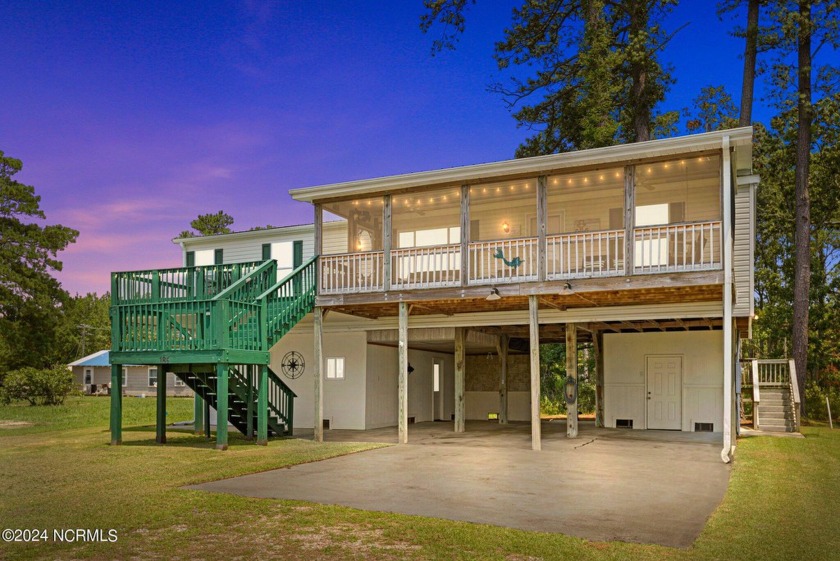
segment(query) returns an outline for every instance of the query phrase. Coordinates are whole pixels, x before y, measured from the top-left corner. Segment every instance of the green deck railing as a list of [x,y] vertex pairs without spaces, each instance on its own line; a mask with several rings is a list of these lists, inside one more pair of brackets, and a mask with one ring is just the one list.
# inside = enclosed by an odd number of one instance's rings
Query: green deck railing
[[116,352],[158,352],[224,350],[266,351],[313,308],[316,289],[316,256],[276,283],[277,269],[275,261],[131,272],[112,273],[112,350]]

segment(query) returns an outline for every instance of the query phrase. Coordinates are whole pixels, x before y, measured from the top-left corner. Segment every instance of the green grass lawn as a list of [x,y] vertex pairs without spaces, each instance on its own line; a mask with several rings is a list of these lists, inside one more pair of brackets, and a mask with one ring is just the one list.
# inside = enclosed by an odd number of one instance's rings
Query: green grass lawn
[[[225,452],[214,451],[214,443],[186,432],[169,431],[166,447],[154,444],[154,399],[124,399],[124,446],[109,447],[107,398],[74,398],[56,409],[21,406],[0,407],[0,528],[48,529],[75,528],[117,530],[117,542],[0,544],[0,559],[505,559],[515,561],[535,559],[816,560],[840,559],[840,430],[806,426],[804,439],[749,438],[740,442],[728,493],[692,549],[680,550],[648,545],[591,542],[566,536],[291,501],[255,499],[180,489],[185,485],[323,459],[375,447],[371,444],[315,443],[294,439],[276,440],[261,448],[231,434],[231,448]],[[188,420],[192,415],[192,400],[175,398],[168,401],[169,422]]]

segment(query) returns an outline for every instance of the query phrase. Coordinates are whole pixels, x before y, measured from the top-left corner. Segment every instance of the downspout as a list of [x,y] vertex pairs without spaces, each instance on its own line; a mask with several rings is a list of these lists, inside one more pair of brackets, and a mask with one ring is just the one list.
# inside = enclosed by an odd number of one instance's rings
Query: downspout
[[722,138],[722,196],[723,202],[722,231],[722,248],[724,275],[723,298],[723,425],[723,447],[720,455],[723,462],[728,464],[731,460],[734,450],[732,439],[732,407],[733,393],[732,336],[732,228],[731,220],[732,202],[731,167],[730,141],[728,134]]

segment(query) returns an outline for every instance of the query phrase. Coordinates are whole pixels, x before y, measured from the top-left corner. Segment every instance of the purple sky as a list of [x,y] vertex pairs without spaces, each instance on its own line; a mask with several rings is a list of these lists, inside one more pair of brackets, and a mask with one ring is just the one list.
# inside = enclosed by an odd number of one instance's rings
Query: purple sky
[[[312,220],[311,206],[290,201],[287,189],[377,176],[508,159],[524,137],[498,96],[486,92],[486,84],[503,79],[490,55],[517,0],[483,1],[472,9],[458,51],[429,56],[433,36],[420,33],[421,0],[254,2],[9,2],[0,23],[4,46],[3,77],[0,83],[0,150],[25,162],[19,180],[35,186],[49,221],[79,229],[79,240],[61,255],[65,269],[56,276],[71,293],[107,292],[110,271],[180,266],[180,251],[170,240],[199,214],[224,210],[234,216],[237,231],[255,226],[296,224]],[[673,29],[688,22],[663,57],[675,65],[677,81],[664,108],[685,108],[705,84],[725,84],[737,101],[740,89],[742,43],[726,35],[731,23],[718,21],[710,2],[684,1],[667,23]],[[757,102],[756,118],[765,121],[768,113]]]

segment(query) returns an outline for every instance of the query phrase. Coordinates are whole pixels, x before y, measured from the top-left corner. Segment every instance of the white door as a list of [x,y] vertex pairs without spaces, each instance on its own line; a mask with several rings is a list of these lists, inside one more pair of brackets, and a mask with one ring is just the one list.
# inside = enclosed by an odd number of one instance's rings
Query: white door
[[681,430],[682,374],[682,356],[648,356],[646,364],[647,388],[647,429]]

